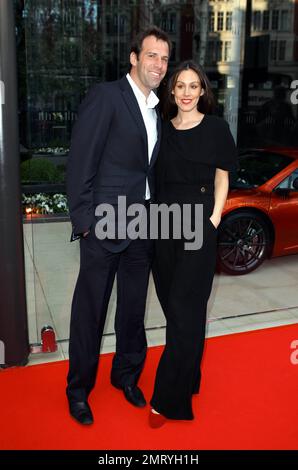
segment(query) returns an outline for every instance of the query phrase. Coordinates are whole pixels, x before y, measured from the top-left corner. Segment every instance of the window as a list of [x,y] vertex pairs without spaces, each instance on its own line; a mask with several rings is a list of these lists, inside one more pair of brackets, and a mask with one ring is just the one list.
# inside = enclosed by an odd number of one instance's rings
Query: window
[[261,11],[254,11],[253,14],[253,30],[255,31],[259,31],[261,28]]
[[274,30],[278,30],[279,26],[279,10],[273,10],[272,15],[272,28],[270,29]]
[[118,14],[114,14],[113,19],[113,31],[115,35],[118,33]]
[[224,45],[224,61],[228,62],[231,61],[231,41],[226,41]]
[[79,59],[79,53],[78,49],[77,44],[70,44],[69,47],[69,51],[68,60],[70,63],[71,64],[77,63],[77,62]]
[[153,13],[153,24],[158,25],[160,24],[160,14],[156,13]]
[[106,32],[107,34],[111,34],[111,20],[110,16],[107,15],[106,20]]
[[120,18],[120,34],[125,34],[126,24],[126,17],[123,15],[121,15]]
[[176,33],[176,13],[172,13],[171,12],[170,17],[169,32],[172,33]]
[[293,161],[291,157],[285,155],[281,155],[276,153],[262,152],[255,151],[250,153],[244,153],[239,156],[239,168],[235,171],[231,172],[230,188],[254,188],[264,184],[274,176],[289,165]]
[[221,41],[217,41],[216,46],[216,61],[218,62],[222,61],[222,56],[223,42]]
[[207,51],[207,63],[211,65],[212,64],[214,64],[216,59],[215,54],[215,43],[214,41],[210,41],[208,42]]
[[227,12],[226,15],[226,29],[227,31],[231,31],[232,29],[232,12]]
[[296,191],[298,190],[293,186],[293,181],[298,178],[298,168],[297,168],[274,189],[288,189]]
[[213,32],[215,29],[215,21],[214,12],[209,12],[208,19],[208,21],[209,25],[208,23],[209,32]]
[[281,60],[285,60],[286,44],[286,42],[287,41],[283,40],[279,42],[279,50],[278,59]]
[[270,46],[270,59],[273,60],[277,60],[277,42],[278,41],[275,40],[271,41]]
[[223,31],[224,21],[224,13],[222,12],[218,12],[217,21],[217,30],[219,31]]
[[168,31],[167,24],[167,13],[163,13],[162,17],[161,26],[162,24],[161,28],[165,31]]
[[283,31],[287,31],[289,28],[289,23],[288,18],[289,20],[288,11],[286,10],[282,10],[281,13],[281,22],[280,29]]
[[269,28],[269,11],[267,10],[263,12],[263,28],[262,26],[263,31],[267,31]]
[[186,21],[185,23],[185,27],[184,31],[188,33],[193,33],[194,29],[194,23],[190,20],[191,21]]

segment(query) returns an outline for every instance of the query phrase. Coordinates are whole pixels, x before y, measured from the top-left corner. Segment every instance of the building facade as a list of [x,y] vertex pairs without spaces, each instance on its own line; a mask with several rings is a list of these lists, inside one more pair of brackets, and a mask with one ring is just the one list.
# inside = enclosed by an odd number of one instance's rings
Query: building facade
[[[130,0],[18,0],[15,2],[18,42],[18,51],[20,127],[23,146],[33,151],[68,149],[71,130],[79,104],[89,87],[96,81],[113,80],[119,78],[128,71],[130,43],[136,32],[150,24],[156,24],[168,32],[174,45],[169,67],[169,72],[182,60],[193,59],[205,67],[217,99],[217,112],[228,120],[239,146],[297,145],[297,105],[290,101],[298,75],[298,5],[297,0],[197,0],[188,1],[154,0],[135,1]],[[285,135],[277,137],[270,129],[270,116],[266,115],[265,103],[275,100],[284,102]]]
[[[27,300],[30,343],[40,342],[40,331],[45,324],[53,325],[61,341],[67,339],[71,298],[77,274],[79,255],[78,245],[69,243],[70,226],[65,195],[65,171],[72,127],[76,119],[78,106],[93,83],[121,78],[129,69],[130,43],[139,30],[151,24],[157,25],[168,33],[173,43],[173,49],[169,64],[169,74],[181,60],[193,59],[204,67],[210,80],[217,102],[216,113],[228,121],[239,150],[254,148],[298,148],[298,0],[71,0],[14,0],[17,50],[19,127],[21,156],[21,174],[23,197]],[[160,311],[153,298],[149,296],[150,312],[146,326],[150,329],[162,324]],[[106,330],[109,335],[113,333],[113,316],[110,314]],[[112,296],[110,308],[114,310],[116,298]],[[54,221],[60,223],[38,223]]]

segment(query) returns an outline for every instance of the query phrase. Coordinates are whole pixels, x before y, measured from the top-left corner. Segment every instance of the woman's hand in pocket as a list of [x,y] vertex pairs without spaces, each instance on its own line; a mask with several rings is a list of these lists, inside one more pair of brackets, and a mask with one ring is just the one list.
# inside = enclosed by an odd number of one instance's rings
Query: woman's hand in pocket
[[213,213],[209,219],[215,228],[217,229],[221,221],[221,217],[219,216],[217,216],[215,215]]

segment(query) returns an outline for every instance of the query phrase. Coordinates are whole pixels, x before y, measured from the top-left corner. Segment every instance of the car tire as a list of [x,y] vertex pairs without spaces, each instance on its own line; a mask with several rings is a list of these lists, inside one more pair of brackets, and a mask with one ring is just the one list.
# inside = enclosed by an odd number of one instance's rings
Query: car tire
[[241,211],[243,212],[230,213],[224,218],[219,227],[218,236],[218,252],[217,257],[219,270],[232,275],[243,275],[253,271],[259,267],[268,256],[270,249],[270,235],[267,223],[263,217],[251,211]]

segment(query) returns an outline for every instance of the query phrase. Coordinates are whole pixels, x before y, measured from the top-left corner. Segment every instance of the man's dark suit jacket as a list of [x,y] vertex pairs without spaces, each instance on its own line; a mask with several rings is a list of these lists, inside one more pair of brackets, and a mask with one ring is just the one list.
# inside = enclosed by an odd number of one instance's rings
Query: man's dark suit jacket
[[[95,219],[95,207],[100,203],[117,204],[117,198],[121,195],[127,197],[127,205],[144,202],[144,198],[147,178],[152,199],[155,191],[153,167],[159,150],[161,131],[160,117],[157,112],[158,139],[149,164],[148,155],[147,133],[139,106],[127,78],[123,77],[120,81],[100,83],[93,86],[79,107],[78,119],[73,129],[71,145],[67,168],[67,192],[70,215],[74,235],[88,231]],[[128,244],[124,242],[104,240],[101,242],[111,251],[119,252]]]

